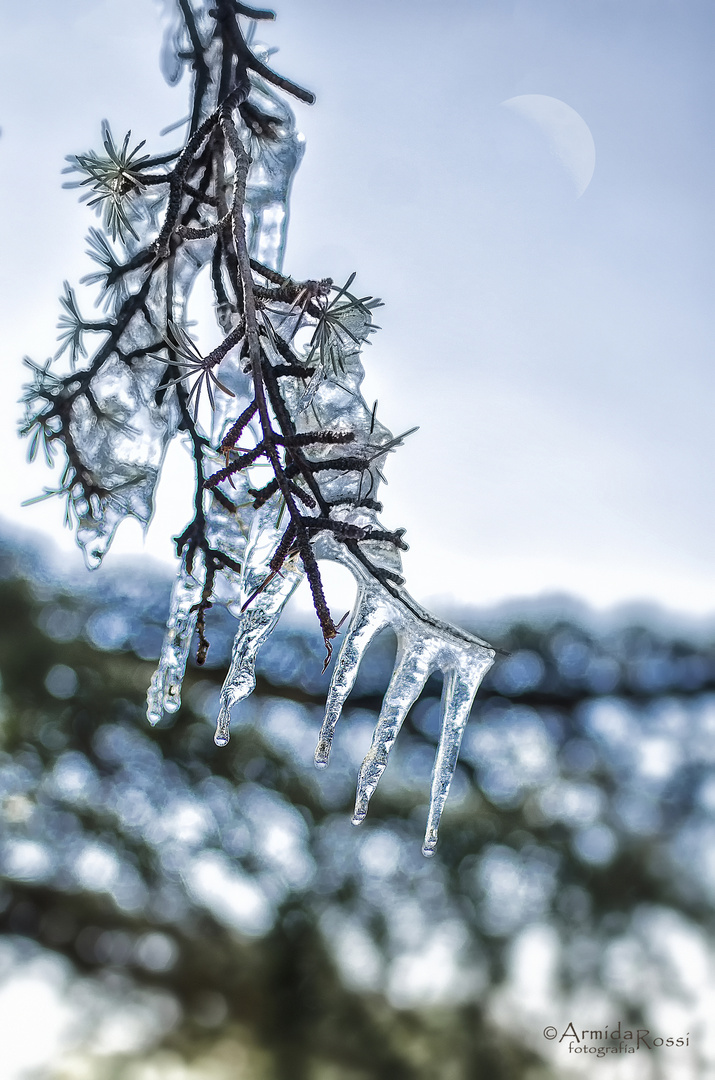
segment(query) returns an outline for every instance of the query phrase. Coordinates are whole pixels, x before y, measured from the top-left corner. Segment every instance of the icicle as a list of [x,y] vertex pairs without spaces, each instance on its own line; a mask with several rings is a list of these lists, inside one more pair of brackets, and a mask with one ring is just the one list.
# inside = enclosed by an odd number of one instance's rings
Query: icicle
[[[264,80],[255,79],[250,102],[272,118],[270,138],[251,139],[250,153],[252,160],[248,178],[246,204],[250,214],[248,242],[255,258],[265,266],[280,271],[282,266],[288,219],[288,203],[292,179],[304,153],[306,138],[297,130],[293,113],[283,98]],[[269,61],[270,51],[254,42],[252,51],[265,62]]]
[[315,764],[317,768],[327,768],[334,733],[341,714],[344,703],[353,687],[363,657],[374,637],[389,622],[389,615],[384,606],[366,584],[362,584],[359,588],[355,607],[349,628],[340,650],[334,669],[326,702],[326,710],[315,754]]
[[178,422],[178,412],[172,394],[160,408],[153,402],[153,395],[165,365],[146,357],[130,366],[113,356],[92,379],[92,406],[84,395],[77,398],[72,408],[70,431],[76,452],[98,493],[87,500],[82,493],[72,497],[78,524],[77,538],[89,567],[94,568],[100,563],[121,521],[132,515],[146,528],[153,512],[154,494],[168,444],[175,432]]
[[369,801],[387,765],[389,754],[409,709],[417,699],[431,671],[441,669],[445,679],[441,710],[441,732],[432,778],[429,814],[422,853],[429,858],[436,848],[439,823],[453,777],[463,733],[477,689],[494,659],[494,651],[474,638],[471,643],[449,632],[452,628],[442,623],[431,631],[418,619],[398,617],[403,626],[398,632],[398,650],[395,668],[385,697],[370,749],[360,769],[353,822],[360,825],[367,814]]
[[369,801],[387,765],[389,755],[409,709],[419,696],[430,672],[434,660],[433,649],[428,649],[424,641],[419,642],[419,647],[415,649],[415,642],[401,633],[398,638],[398,650],[395,668],[383,701],[381,712],[374,732],[371,746],[360,768],[353,821],[356,826],[363,821],[367,814]]
[[229,727],[232,707],[251,694],[255,686],[255,664],[258,651],[275,626],[284,605],[303,577],[303,573],[296,560],[291,560],[285,564],[280,574],[276,574],[239,617],[239,626],[234,641],[231,664],[220,694],[220,708],[214,740],[217,745],[224,746],[229,742]]
[[[324,534],[316,545],[321,557],[330,558],[347,567],[359,583],[358,598],[351,624],[336,661],[315,759],[318,769],[327,766],[333,736],[343,705],[354,683],[360,663],[370,643],[381,629],[390,625],[396,632],[398,645],[394,670],[386,693],[370,747],[359,772],[353,823],[359,825],[366,817],[370,800],[387,765],[390,752],[409,709],[419,696],[431,672],[439,670],[444,674],[440,737],[432,778],[430,804],[423,854],[428,857],[434,853],[440,819],[448,794],[457,759],[462,736],[477,689],[494,660],[495,652],[486,642],[435,618],[419,606],[402,587],[396,588],[393,595],[377,582],[344,546]],[[383,554],[384,561],[390,554],[392,568],[399,562],[394,549]]]
[[181,52],[186,32],[178,5],[171,0],[160,0],[162,22],[164,26],[162,42],[160,53],[160,69],[165,79],[170,86],[176,85],[180,80],[183,71],[184,63],[178,54]]
[[250,508],[251,522],[249,534],[240,553],[242,567],[241,574],[233,578],[232,599],[228,600],[228,606],[239,619],[233,646],[231,663],[220,696],[220,708],[214,740],[216,745],[224,746],[228,744],[231,709],[250,694],[255,686],[255,663],[258,650],[273,629],[285,604],[303,577],[303,570],[297,557],[288,558],[279,573],[271,574],[268,564],[281,536],[280,530],[276,529],[277,507],[270,502],[256,511]]
[[447,798],[455,769],[463,734],[477,690],[484,676],[493,663],[494,652],[483,650],[465,658],[445,676],[441,713],[440,737],[432,776],[429,813],[422,852],[427,858],[433,855],[437,844],[439,823]]
[[181,689],[193,633],[196,625],[198,609],[202,591],[202,583],[189,572],[183,562],[172,591],[168,623],[158,667],[152,678],[147,697],[147,717],[152,726],[160,721],[164,712],[173,713],[179,709],[181,702]]
[[89,501],[82,496],[72,500],[78,523],[77,528],[77,542],[81,549],[87,569],[94,570],[98,568],[110,546],[119,525],[127,516],[126,504],[116,503],[109,497],[100,498],[92,497]]

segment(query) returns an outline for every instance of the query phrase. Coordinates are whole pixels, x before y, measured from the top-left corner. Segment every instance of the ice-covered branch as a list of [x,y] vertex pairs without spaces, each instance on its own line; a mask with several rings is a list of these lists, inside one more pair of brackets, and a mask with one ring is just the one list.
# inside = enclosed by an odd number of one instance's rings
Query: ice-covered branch
[[[273,14],[228,0],[178,0],[169,24],[163,57],[167,78],[175,83],[185,62],[194,69],[190,126],[184,145],[166,155],[139,154],[145,144],[115,143],[108,124],[103,124],[103,151],[70,158],[90,206],[103,215],[104,229],[91,231],[91,254],[100,267],[85,280],[99,287],[107,318],[86,322],[68,285],[62,304],[60,356],[69,351],[71,371],[61,373],[38,365],[28,394],[25,430],[50,458],[63,445],[66,459],[61,485],[89,565],[98,566],[121,520],[130,514],[147,526],[166,447],[179,432],[187,439],[195,469],[194,516],[176,541],[180,562],[162,655],[148,694],[148,718],[153,724],[180,707],[181,686],[193,636],[198,636],[197,661],[202,664],[209,650],[211,607],[222,602],[237,616],[237,629],[231,663],[222,691],[215,742],[226,745],[232,708],[254,689],[256,656],[298,583],[306,578],[325,642],[327,667],[338,632],[324,592],[318,559],[330,559],[346,565],[358,583],[357,602],[335,664],[315,764],[326,766],[336,725],[370,640],[388,626],[398,634],[396,665],[358,781],[354,823],[362,821],[405,717],[432,672],[444,673],[441,736],[435,764],[424,854],[431,854],[474,693],[495,655],[490,645],[430,616],[405,591],[399,553],[406,548],[402,530],[384,527],[377,493],[386,459],[411,432],[394,437],[363,399],[361,350],[374,331],[373,313],[380,301],[353,292],[353,276],[340,288],[330,279],[298,281],[282,273],[289,190],[304,144],[281,90],[307,103],[314,95],[267,67],[268,50],[249,47],[240,18],[264,19]],[[188,333],[185,308],[198,272],[209,266],[222,342],[204,356]],[[200,399],[207,390],[210,429],[202,428]],[[260,483],[256,471],[259,464],[269,472]],[[88,357],[87,341],[100,340]]]

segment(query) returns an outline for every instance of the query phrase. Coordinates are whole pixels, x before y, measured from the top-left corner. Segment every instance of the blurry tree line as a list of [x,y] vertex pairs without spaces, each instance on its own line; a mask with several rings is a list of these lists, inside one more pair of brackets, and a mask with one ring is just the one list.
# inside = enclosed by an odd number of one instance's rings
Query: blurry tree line
[[[570,1016],[580,999],[600,1003],[597,1018],[652,1025],[667,1005],[697,1030],[702,988],[681,958],[707,954],[715,887],[715,656],[708,636],[651,625],[599,624],[546,612],[513,621],[503,612],[470,627],[509,652],[493,668],[473,710],[434,861],[420,855],[441,687],[431,680],[408,718],[363,827],[350,825],[355,779],[392,666],[394,639],[380,637],[366,658],[339,729],[330,769],[318,773],[311,764],[329,673],[322,677],[322,640],[310,630],[280,626],[262,649],[256,695],[238,709],[230,746],[215,747],[211,729],[231,641],[231,616],[213,610],[208,665],[189,671],[182,711],[155,730],[144,721],[144,699],[160,644],[169,582],[119,571],[75,579],[52,576],[43,553],[4,538],[0,544],[2,719],[0,730],[0,926],[5,944],[0,976],[40,955],[61,958],[69,1000],[74,992],[86,1025],[76,1051],[41,1074],[50,1078],[245,1077],[249,1080],[522,1080],[558,1075],[558,1062],[539,1034],[545,1019]],[[513,1005],[529,978],[544,999],[518,1014]],[[550,974],[529,971],[532,956],[541,957]]]

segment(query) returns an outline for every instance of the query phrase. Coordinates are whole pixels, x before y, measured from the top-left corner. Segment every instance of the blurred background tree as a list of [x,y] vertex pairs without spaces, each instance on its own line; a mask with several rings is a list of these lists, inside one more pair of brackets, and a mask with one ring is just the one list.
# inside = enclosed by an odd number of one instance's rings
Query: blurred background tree
[[[2,541],[2,689],[0,994],[9,1066],[22,1025],[23,979],[34,1030],[62,1022],[49,1063],[39,1037],[33,1072],[11,1074],[45,1078],[224,1078],[306,1080],[530,1078],[567,1074],[566,1045],[546,1043],[543,1025],[600,1027],[620,1021],[691,1039],[674,1066],[702,1076],[714,1062],[707,1035],[715,865],[713,861],[715,662],[708,636],[657,628],[656,619],[601,623],[583,610],[479,613],[479,624],[511,655],[494,669],[474,710],[435,861],[427,864],[419,852],[436,731],[440,685],[431,681],[411,713],[366,823],[357,831],[348,822],[356,775],[392,665],[394,642],[380,637],[363,664],[330,770],[318,774],[311,763],[325,689],[320,631],[295,625],[278,629],[261,654],[258,693],[243,705],[234,739],[226,750],[214,747],[210,731],[231,637],[229,616],[213,613],[214,648],[208,666],[189,670],[186,702],[174,722],[151,731],[142,715],[145,688],[160,646],[168,581],[116,568],[98,581],[58,576],[47,553]],[[639,1078],[671,1067],[663,1052],[638,1059]]]

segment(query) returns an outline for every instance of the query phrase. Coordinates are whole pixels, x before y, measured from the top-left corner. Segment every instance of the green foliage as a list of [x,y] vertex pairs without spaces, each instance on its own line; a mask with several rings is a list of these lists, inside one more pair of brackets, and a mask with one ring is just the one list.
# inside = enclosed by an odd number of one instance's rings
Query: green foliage
[[140,151],[145,144],[145,139],[130,150],[129,145],[132,132],[127,133],[121,146],[116,145],[108,123],[105,119],[102,123],[102,136],[105,156],[92,151],[85,154],[68,155],[69,167],[63,172],[79,172],[85,175],[83,179],[66,183],[65,188],[90,188],[81,197],[81,201],[85,201],[102,216],[105,229],[111,234],[113,240],[124,240],[128,232],[138,241],[139,237],[131,222],[131,198],[142,189],[141,170],[150,160],[150,154],[140,155]]

